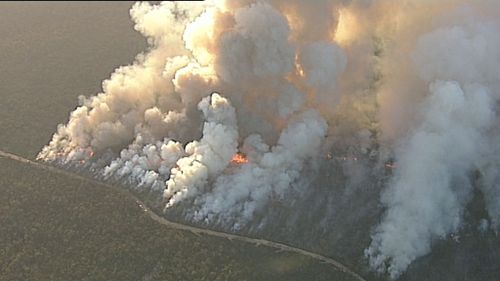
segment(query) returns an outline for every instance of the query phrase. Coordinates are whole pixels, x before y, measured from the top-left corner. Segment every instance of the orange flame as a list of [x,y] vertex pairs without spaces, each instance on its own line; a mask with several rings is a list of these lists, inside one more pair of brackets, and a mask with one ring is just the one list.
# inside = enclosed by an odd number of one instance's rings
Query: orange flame
[[237,152],[233,157],[231,161],[231,163],[238,164],[242,164],[247,163],[249,162],[245,155],[241,153]]

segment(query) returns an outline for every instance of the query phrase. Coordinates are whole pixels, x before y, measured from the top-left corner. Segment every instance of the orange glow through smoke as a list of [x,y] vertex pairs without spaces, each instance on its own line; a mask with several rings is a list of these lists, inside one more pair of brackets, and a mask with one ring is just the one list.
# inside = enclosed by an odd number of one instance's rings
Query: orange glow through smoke
[[246,158],[244,154],[240,153],[236,153],[233,157],[231,161],[231,163],[237,164],[241,164],[248,163],[248,159]]
[[346,46],[353,42],[356,38],[358,31],[359,33],[357,20],[355,16],[352,12],[347,9],[338,9],[338,22],[337,27],[334,34],[334,40],[341,46]]

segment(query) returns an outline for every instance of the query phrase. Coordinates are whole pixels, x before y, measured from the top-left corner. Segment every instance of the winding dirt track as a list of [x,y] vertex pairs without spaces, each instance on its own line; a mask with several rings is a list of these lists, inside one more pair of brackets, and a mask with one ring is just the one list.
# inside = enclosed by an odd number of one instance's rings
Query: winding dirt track
[[284,251],[297,253],[331,265],[340,271],[350,275],[351,276],[360,281],[367,281],[356,273],[351,270],[347,267],[336,260],[311,252],[284,244],[262,239],[258,239],[217,231],[186,225],[170,221],[158,215],[147,207],[144,203],[131,193],[122,188],[92,179],[39,162],[37,162],[0,150],[0,157],[20,162],[42,169],[92,183],[98,185],[105,186],[133,198],[138,205],[150,218],[159,223],[168,227],[185,231],[188,231],[198,235],[202,234],[240,241],[253,244],[257,246],[262,245]]

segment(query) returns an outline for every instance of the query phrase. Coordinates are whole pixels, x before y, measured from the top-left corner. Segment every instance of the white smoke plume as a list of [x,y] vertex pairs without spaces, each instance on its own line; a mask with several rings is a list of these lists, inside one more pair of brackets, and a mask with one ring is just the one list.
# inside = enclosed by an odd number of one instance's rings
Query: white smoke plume
[[[496,101],[498,97],[498,80],[494,75],[500,70],[499,55],[500,40],[498,22],[479,21],[474,19],[472,14],[466,13],[471,16],[461,21],[453,18],[451,23],[445,23],[418,38],[412,57],[419,78],[430,86],[428,94],[424,94],[418,105],[415,120],[417,125],[409,132],[408,136],[399,141],[395,153],[397,169],[387,189],[382,196],[382,202],[387,209],[381,223],[375,230],[370,247],[365,252],[373,268],[388,272],[392,278],[396,278],[417,258],[430,252],[432,243],[437,239],[444,238],[460,229],[462,225],[464,208],[470,200],[474,184],[478,185],[473,176],[475,171],[490,172],[480,166],[490,163],[485,156],[494,149],[490,146],[491,130],[494,125]],[[498,190],[488,176],[488,183],[482,188],[486,198],[494,198],[498,196]],[[498,218],[497,203],[491,204],[491,199],[487,199],[490,216],[494,222]]]
[[185,154],[183,147],[180,143],[167,139],[162,141],[158,141],[154,144],[144,144],[143,138],[139,135],[129,147],[120,151],[120,157],[112,161],[109,165],[104,168],[103,174],[106,179],[112,177],[119,179],[126,177],[129,183],[141,186],[151,186],[155,189],[161,189],[165,186],[164,182],[170,176],[170,172],[177,160]]
[[[105,162],[101,172],[105,179],[118,179],[136,187],[163,190],[167,209],[182,201],[195,198],[193,206],[198,220],[222,213],[234,214],[231,220],[228,215],[220,215],[229,224],[251,221],[252,214],[272,198],[282,198],[287,189],[300,178],[302,166],[317,154],[327,133],[327,116],[333,111],[341,95],[338,85],[339,77],[346,68],[346,54],[329,36],[329,32],[323,32],[305,43],[299,37],[311,35],[292,29],[283,3],[256,1],[235,5],[221,2],[207,1],[203,4],[166,2],[158,5],[137,2],[130,11],[136,29],[146,36],[151,47],[146,53],[138,55],[134,64],[117,69],[103,84],[103,93],[88,98],[82,97],[79,106],[71,115],[68,124],[60,125],[52,140],[39,155],[40,160],[64,162]],[[240,165],[228,165],[238,152],[238,146],[249,163]],[[260,169],[261,173],[256,179],[255,184],[250,184],[248,177]],[[327,17],[329,22],[334,22],[334,14]],[[313,17],[312,13],[294,16]]]
[[276,145],[270,148],[263,142],[259,135],[250,135],[245,141],[244,150],[249,157],[249,162],[238,167],[234,173],[223,175],[217,178],[212,191],[199,199],[195,203],[201,205],[201,209],[195,214],[195,219],[210,222],[214,216],[220,221],[237,221],[233,228],[237,228],[251,219],[255,211],[263,207],[269,197],[282,198],[293,182],[299,178],[304,161],[316,155],[320,147],[322,138],[326,135],[327,124],[315,111],[305,111],[294,119],[282,133]]
[[469,175],[474,169],[481,154],[483,133],[491,124],[494,116],[491,107],[491,100],[486,89],[475,85],[467,85],[463,91],[457,82],[437,81],[431,85],[422,123],[396,152],[398,168],[392,181],[382,197],[382,202],[388,209],[381,224],[377,229],[370,247],[367,251],[371,264],[375,268],[385,270],[385,260],[390,260],[388,271],[392,277],[397,277],[415,258],[429,253],[433,239],[445,237],[459,228],[464,207],[470,198],[472,185]]
[[167,183],[167,188],[164,193],[165,197],[170,198],[167,207],[171,206],[177,202],[196,195],[208,184],[208,179],[217,175],[225,169],[237,151],[238,141],[238,135],[234,109],[227,100],[216,93],[203,99],[198,106],[203,113],[206,120],[203,129],[203,136],[200,141],[194,141],[187,144],[185,149],[188,156],[181,158],[176,163],[177,167],[172,169],[172,173]]
[[[79,99],[79,106],[70,114],[68,123],[59,125],[51,141],[40,152],[38,159],[64,165],[90,167],[106,180],[115,179],[142,190],[152,190],[163,199],[167,212],[180,206],[184,208],[185,219],[237,229],[243,228],[275,201],[283,201],[296,188],[307,192],[305,169],[326,159],[354,159],[331,153],[348,150],[375,161],[354,167],[345,177],[370,174],[368,170],[379,171],[380,166],[391,168],[390,178],[379,197],[385,211],[378,225],[373,225],[371,240],[364,253],[372,268],[396,278],[416,259],[429,253],[434,242],[460,231],[466,206],[476,188],[483,192],[489,217],[481,222],[481,229],[500,230],[500,188],[498,170],[500,166],[500,121],[496,114],[500,91],[500,11],[498,1],[431,0],[328,0],[308,1],[260,0],[222,1],[213,0],[200,2],[135,3],[130,12],[136,30],[148,39],[149,48],[130,65],[118,68],[102,85],[103,93]],[[331,183],[330,189],[348,188],[349,184]],[[385,175],[376,175],[373,182],[381,182]],[[337,194],[351,194],[358,191],[348,190]],[[347,182],[363,182],[348,177]]]

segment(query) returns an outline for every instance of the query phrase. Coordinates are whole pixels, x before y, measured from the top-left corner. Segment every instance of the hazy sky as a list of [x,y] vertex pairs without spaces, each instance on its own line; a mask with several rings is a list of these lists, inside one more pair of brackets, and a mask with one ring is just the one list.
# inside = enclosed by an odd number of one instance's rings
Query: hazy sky
[[135,55],[144,50],[146,44],[144,38],[133,29],[133,23],[130,19],[129,12],[132,2],[78,2],[74,3],[28,2],[0,2],[0,83],[0,129],[0,141],[3,149],[33,158],[39,150],[50,138],[57,125],[67,120],[69,112],[77,105],[77,95],[95,95],[100,89],[102,80],[106,79],[117,66],[131,63]]

